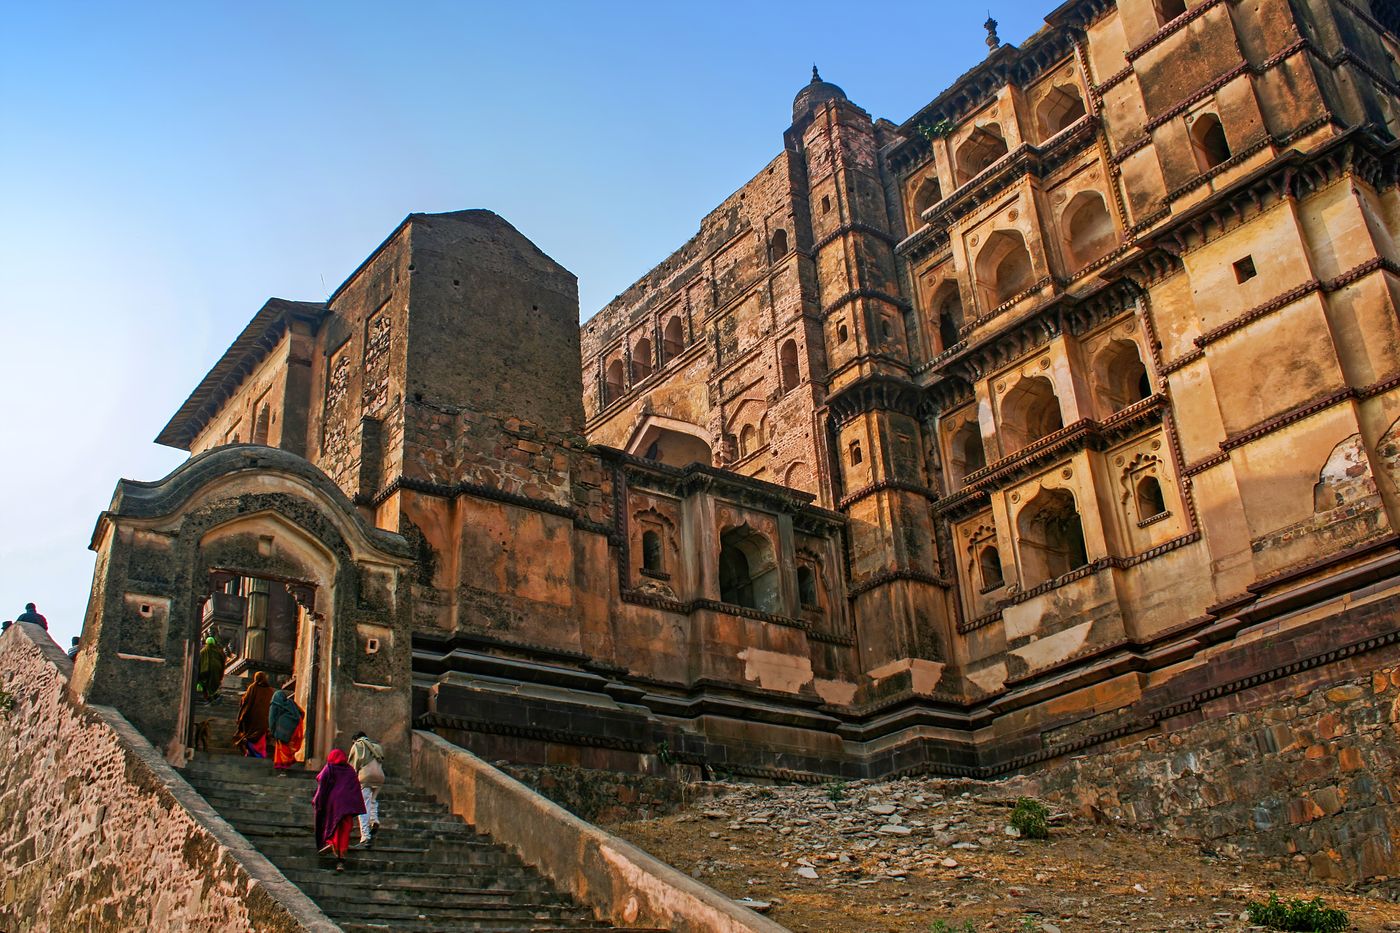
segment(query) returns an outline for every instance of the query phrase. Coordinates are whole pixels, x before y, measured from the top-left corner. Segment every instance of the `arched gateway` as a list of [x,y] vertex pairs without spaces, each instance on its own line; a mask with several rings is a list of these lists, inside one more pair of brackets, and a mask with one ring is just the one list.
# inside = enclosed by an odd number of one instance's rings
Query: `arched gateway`
[[193,666],[198,645],[211,631],[232,648],[234,667],[269,670],[274,679],[294,678],[297,700],[308,710],[306,758],[319,760],[333,744],[359,728],[381,737],[396,754],[407,750],[410,718],[409,643],[411,549],[401,536],[368,526],[345,495],[317,468],[294,453],[267,447],[230,445],[195,456],[159,482],[122,481],[96,527],[91,546],[97,553],[94,583],[72,685],[80,699],[116,707],[173,760],[184,758],[195,713]]

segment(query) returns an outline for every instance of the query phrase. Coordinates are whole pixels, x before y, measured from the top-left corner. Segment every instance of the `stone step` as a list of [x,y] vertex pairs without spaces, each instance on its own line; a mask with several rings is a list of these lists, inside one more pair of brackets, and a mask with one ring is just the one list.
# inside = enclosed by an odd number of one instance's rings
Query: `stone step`
[[[594,920],[580,920],[564,925],[534,920],[513,921],[502,918],[489,921],[461,921],[441,922],[423,921],[371,922],[355,922],[342,920],[339,924],[344,933],[432,933],[571,933],[582,930],[615,930],[606,923]],[[619,930],[618,933],[664,933],[664,931],[642,930]]]
[[[551,931],[611,929],[512,853],[453,814],[449,808],[400,779],[391,779],[380,793],[380,826],[373,849],[352,849],[341,872],[334,871],[335,859],[318,852],[313,836],[314,771],[299,767],[279,775],[267,760],[245,758],[231,750],[198,754],[184,769],[186,779],[211,805],[345,930],[448,933],[527,933]],[[210,722],[215,735],[217,726],[232,724],[227,720]]]
[[[414,903],[370,904],[341,900],[333,896],[318,899],[317,902],[324,912],[336,919],[355,920],[408,921],[428,919],[439,921],[500,919],[550,921],[550,925],[576,920],[592,920],[592,914],[582,908],[550,906],[452,907],[425,907]],[[347,870],[342,877],[352,873]]]
[[[514,873],[527,871],[514,857],[496,850],[484,849],[479,852],[455,855],[450,862],[433,859],[413,859],[371,851],[351,850],[346,860],[361,867],[363,872],[387,879],[407,877],[422,878],[435,877],[460,880],[475,887],[484,886],[483,878],[500,878],[505,883],[513,883],[518,876]],[[301,846],[296,853],[264,854],[289,877],[325,869],[331,862],[309,850],[310,846]]]
[[[353,913],[357,905],[376,907],[411,904],[421,910],[456,909],[513,909],[544,910],[563,909],[574,911],[578,909],[571,901],[548,890],[511,889],[459,892],[362,886],[353,879],[341,883],[323,882],[308,882],[301,886],[306,893],[320,903],[335,904],[348,913]],[[338,881],[356,873],[347,868],[345,873],[333,873]]]
[[[390,833],[407,841],[415,836],[425,840],[457,838],[460,834],[476,838],[466,825],[458,820],[400,813],[382,809],[379,820],[381,832]],[[301,830],[314,828],[314,811],[308,806],[290,808],[284,811],[273,811],[270,807],[265,809],[222,807],[218,809],[226,819],[238,826],[246,825],[269,833],[278,828]],[[484,844],[490,844],[486,837],[479,837]]]
[[[495,873],[488,872],[451,876],[446,875],[428,876],[407,873],[384,875],[366,871],[356,872],[355,886],[364,891],[396,896],[439,895],[485,897],[517,897],[538,898],[544,895],[565,901],[562,896],[554,894],[543,878],[526,870],[508,878],[496,878],[493,884],[483,887],[477,883]],[[319,872],[295,872],[299,877],[298,886],[314,897],[317,893],[330,893],[338,884],[338,878],[327,878]]]
[[[443,844],[431,850],[425,848],[411,849],[390,845],[376,845],[370,850],[351,849],[350,857],[358,862],[384,870],[391,865],[397,870],[415,872],[421,869],[430,874],[434,868],[444,868],[443,874],[462,873],[467,866],[508,867],[519,863],[513,854],[493,846],[468,846]],[[311,833],[296,841],[266,837],[247,838],[274,863],[301,868],[314,868],[320,864],[318,853],[311,838]]]

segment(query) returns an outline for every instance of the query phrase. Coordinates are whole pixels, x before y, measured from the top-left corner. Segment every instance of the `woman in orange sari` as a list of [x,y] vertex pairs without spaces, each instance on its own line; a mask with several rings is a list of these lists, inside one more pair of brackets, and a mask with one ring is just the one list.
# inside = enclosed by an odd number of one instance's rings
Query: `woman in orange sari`
[[292,681],[288,681],[274,693],[269,704],[268,729],[274,741],[274,767],[279,775],[284,775],[297,763],[297,755],[302,745],[304,733],[304,713],[291,698]]

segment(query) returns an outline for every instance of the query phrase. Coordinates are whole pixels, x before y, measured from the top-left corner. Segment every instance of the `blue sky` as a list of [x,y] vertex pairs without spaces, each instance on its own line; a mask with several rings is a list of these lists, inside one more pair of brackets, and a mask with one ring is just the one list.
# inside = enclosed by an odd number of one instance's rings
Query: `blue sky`
[[[487,207],[500,213],[578,277],[585,319],[695,232],[700,218],[779,153],[793,98],[814,63],[872,116],[902,121],[985,55],[984,5],[924,3],[413,3],[9,3],[0,8],[0,323],[6,336],[0,432],[0,618],[13,618],[30,599],[39,603],[61,645],[80,631],[93,565],[88,538],[119,477],[158,479],[184,458],[150,441],[267,296],[323,300],[408,212]],[[1037,29],[1056,2],[996,4],[1002,39],[1017,43]]]

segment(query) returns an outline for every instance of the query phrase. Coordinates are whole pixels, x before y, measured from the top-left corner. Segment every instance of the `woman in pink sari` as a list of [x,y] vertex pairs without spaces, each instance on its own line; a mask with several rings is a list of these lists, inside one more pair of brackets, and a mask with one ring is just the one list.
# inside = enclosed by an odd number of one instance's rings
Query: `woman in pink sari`
[[316,838],[322,852],[330,851],[337,859],[335,871],[344,871],[344,858],[350,842],[351,829],[359,815],[366,812],[357,774],[349,765],[345,752],[333,748],[328,755],[326,764],[316,778],[318,786],[313,799]]

